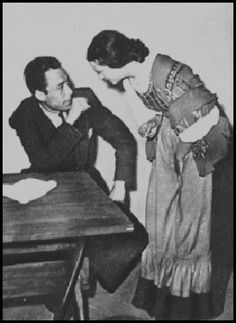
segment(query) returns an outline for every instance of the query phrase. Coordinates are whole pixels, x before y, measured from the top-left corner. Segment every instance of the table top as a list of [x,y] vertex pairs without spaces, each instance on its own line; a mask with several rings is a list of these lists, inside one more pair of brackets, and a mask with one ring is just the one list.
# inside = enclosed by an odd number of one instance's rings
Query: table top
[[133,230],[133,224],[120,209],[99,187],[90,177],[86,172],[66,172],[62,173],[54,173],[49,175],[35,174],[3,174],[3,183],[11,184],[26,178],[36,178],[44,180],[56,179],[57,187],[42,197],[25,204],[21,204],[16,201],[3,196],[3,243],[7,246],[13,243],[18,243],[54,241],[56,242],[67,241],[72,241],[82,236],[129,232]]

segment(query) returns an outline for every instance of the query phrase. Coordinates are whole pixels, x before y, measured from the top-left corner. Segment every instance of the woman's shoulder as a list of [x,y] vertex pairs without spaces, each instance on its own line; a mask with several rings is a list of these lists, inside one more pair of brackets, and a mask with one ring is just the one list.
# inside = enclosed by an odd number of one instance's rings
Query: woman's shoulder
[[155,57],[153,64],[152,72],[153,78],[162,82],[163,81],[165,82],[172,70],[177,71],[179,65],[181,65],[181,63],[175,60],[171,57],[169,55],[163,54],[158,53]]
[[155,57],[154,63],[157,64],[173,64],[173,63],[175,60],[170,56],[166,54],[157,53]]

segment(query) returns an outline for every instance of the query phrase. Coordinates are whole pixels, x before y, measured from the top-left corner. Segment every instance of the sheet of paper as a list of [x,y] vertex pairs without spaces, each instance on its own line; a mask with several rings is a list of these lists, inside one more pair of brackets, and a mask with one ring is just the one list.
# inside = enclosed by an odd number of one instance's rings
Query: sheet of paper
[[48,181],[32,178],[28,178],[19,181],[13,184],[3,184],[3,196],[5,196],[12,199],[17,200],[19,203],[24,204],[28,203],[29,201],[37,199],[47,194],[47,192],[48,192],[53,189],[57,186],[57,182],[54,180],[48,180]]

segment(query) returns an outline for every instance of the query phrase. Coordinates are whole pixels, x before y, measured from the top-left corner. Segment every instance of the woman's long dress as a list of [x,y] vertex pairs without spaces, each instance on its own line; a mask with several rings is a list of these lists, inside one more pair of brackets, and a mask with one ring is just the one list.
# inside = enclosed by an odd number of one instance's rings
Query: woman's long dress
[[[203,176],[199,176],[199,170],[192,151],[185,157],[183,171],[181,175],[176,174],[174,154],[180,139],[172,127],[168,113],[168,100],[164,101],[164,95],[161,96],[161,85],[155,86],[159,82],[155,75],[157,71],[164,74],[164,79],[169,77],[165,63],[160,65],[161,56],[157,56],[152,69],[152,80],[151,85],[147,93],[141,97],[148,108],[162,110],[164,116],[157,136],[156,151],[156,157],[152,164],[146,207],[146,228],[149,235],[149,243],[142,255],[142,273],[138,283],[133,303],[137,307],[145,309],[149,314],[157,319],[201,319],[210,318],[218,314],[214,307],[211,288],[212,284],[211,278],[212,270],[211,238],[212,218],[212,178],[214,173],[210,172]],[[180,94],[186,93],[183,89],[177,86],[174,91]],[[176,66],[178,62],[172,61],[169,57],[167,63]],[[175,74],[181,78],[181,70],[184,74],[183,67]],[[170,69],[169,73],[174,71]]]

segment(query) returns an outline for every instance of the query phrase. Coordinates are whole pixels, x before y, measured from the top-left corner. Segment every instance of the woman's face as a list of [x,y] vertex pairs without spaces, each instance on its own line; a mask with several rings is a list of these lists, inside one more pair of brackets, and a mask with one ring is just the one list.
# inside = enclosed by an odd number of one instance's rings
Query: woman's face
[[126,77],[124,73],[124,69],[122,68],[111,68],[105,65],[100,65],[97,60],[92,62],[90,62],[90,64],[93,69],[98,75],[100,79],[112,84],[112,85],[116,85],[118,83],[123,79]]

